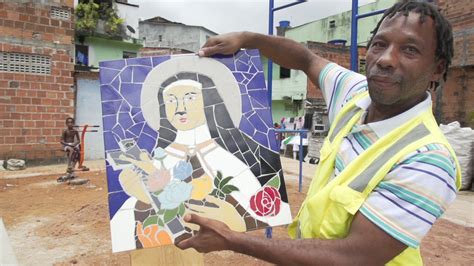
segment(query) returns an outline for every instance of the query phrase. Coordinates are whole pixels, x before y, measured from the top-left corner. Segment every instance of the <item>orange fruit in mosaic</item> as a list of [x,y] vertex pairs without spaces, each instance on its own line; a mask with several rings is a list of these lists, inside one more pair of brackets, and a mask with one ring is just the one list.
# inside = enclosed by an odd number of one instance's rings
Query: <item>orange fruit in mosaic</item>
[[164,230],[160,230],[159,226],[156,224],[148,225],[147,227],[143,228],[143,224],[141,222],[137,222],[137,228],[136,232],[139,240],[144,248],[154,247],[164,245],[172,244],[172,240],[168,233]]

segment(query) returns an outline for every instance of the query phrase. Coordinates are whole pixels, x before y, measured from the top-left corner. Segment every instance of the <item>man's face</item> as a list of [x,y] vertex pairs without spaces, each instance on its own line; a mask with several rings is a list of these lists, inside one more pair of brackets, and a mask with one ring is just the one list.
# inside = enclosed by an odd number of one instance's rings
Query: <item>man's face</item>
[[184,131],[192,129],[202,125],[206,123],[206,120],[204,110],[204,104],[201,89],[190,85],[178,85],[168,88],[163,94],[165,105],[166,114],[167,118],[176,129]]
[[366,68],[369,92],[373,103],[379,106],[388,106],[394,111],[402,112],[424,99],[425,93],[431,81],[438,81],[443,73],[443,63],[439,60],[435,60],[436,34],[433,20],[428,16],[424,23],[420,23],[419,14],[411,12],[407,17],[397,13],[393,18],[384,19],[369,48],[366,58],[367,63]]

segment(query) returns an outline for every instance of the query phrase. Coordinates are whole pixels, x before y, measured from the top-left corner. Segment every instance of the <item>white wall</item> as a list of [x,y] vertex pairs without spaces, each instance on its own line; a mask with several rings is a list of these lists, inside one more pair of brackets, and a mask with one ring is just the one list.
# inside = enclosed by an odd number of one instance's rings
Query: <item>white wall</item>
[[79,78],[77,80],[76,116],[76,124],[81,125],[99,125],[99,128],[90,128],[93,129],[97,129],[99,132],[90,132],[85,135],[85,160],[104,159],[104,150],[103,131],[102,114],[100,88],[99,79],[95,80]]
[[127,28],[126,31],[127,35],[133,38],[138,39],[139,37],[139,9],[138,5],[137,7],[119,3],[116,2],[119,17],[125,19],[125,26],[130,25],[135,31],[135,33],[130,32]]

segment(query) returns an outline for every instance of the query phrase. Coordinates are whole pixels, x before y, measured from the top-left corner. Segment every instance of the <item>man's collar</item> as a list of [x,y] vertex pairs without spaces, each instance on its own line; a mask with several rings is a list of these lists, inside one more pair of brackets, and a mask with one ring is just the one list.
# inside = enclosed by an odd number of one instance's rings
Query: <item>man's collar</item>
[[[380,121],[369,123],[365,125],[368,126],[374,131],[376,135],[380,138],[384,136],[394,129],[400,126],[407,121],[415,117],[422,112],[432,108],[431,94],[427,92],[427,97],[421,102],[404,112],[390,118]],[[360,100],[356,102],[356,107],[357,106],[367,111],[371,103],[371,97],[365,97]]]

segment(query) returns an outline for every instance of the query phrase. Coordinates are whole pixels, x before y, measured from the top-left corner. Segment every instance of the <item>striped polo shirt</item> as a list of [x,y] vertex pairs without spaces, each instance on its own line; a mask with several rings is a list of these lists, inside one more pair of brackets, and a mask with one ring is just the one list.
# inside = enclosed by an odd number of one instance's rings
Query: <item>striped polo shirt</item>
[[[363,215],[387,233],[410,247],[417,248],[438,217],[440,217],[456,196],[456,168],[455,163],[448,150],[444,145],[435,143],[427,145],[406,156],[396,163],[386,176],[371,193],[360,209]],[[350,132],[344,139],[336,157],[335,167],[332,179],[336,176],[353,160],[372,145],[376,141],[421,112],[432,108],[430,96],[428,92],[426,99],[412,108],[400,114],[385,120],[364,124],[367,111],[353,127]],[[330,123],[346,103],[356,94],[367,90],[366,76],[350,71],[336,64],[332,63],[326,66],[320,74],[319,81],[328,109]],[[370,97],[366,97],[355,104],[366,111],[371,102]]]

